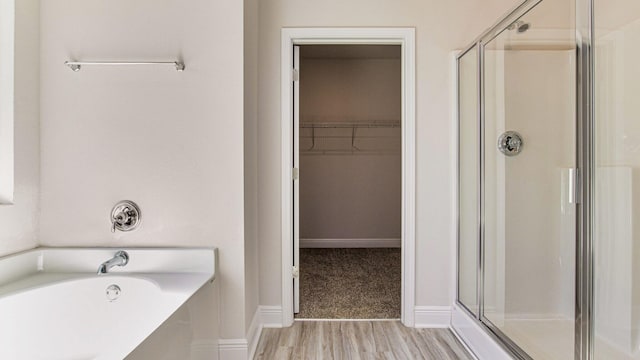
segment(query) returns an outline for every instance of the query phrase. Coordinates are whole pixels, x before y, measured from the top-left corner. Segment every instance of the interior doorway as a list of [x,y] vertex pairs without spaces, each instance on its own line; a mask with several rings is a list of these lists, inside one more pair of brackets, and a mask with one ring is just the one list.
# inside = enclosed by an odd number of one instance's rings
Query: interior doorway
[[[282,116],[281,121],[282,167],[281,178],[282,190],[281,194],[282,274],[282,326],[289,326],[293,323],[295,310],[299,303],[300,218],[299,214],[300,180],[305,178],[305,174],[300,172],[300,142],[309,141],[308,137],[301,140],[299,133],[300,129],[300,85],[299,76],[300,46],[313,45],[396,45],[400,48],[401,82],[400,126],[401,140],[400,148],[401,170],[400,260],[401,264],[400,317],[404,325],[414,327],[415,299],[415,29],[409,28],[284,28],[282,32],[281,77],[281,106]],[[387,241],[398,241],[393,238],[387,238]],[[313,142],[312,133],[309,140]]]
[[294,66],[296,73],[294,88],[294,165],[297,175],[294,191],[294,263],[300,275],[294,279],[294,311],[299,319],[399,319],[401,312],[401,268],[402,142],[401,130],[402,102],[401,45],[333,44],[329,45],[295,45],[294,50]]

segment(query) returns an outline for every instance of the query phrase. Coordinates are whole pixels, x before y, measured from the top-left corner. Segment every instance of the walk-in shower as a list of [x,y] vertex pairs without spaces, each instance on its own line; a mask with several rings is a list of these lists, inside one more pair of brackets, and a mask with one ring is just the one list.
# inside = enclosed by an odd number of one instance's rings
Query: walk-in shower
[[458,107],[458,233],[457,308],[473,319],[477,326],[496,340],[516,358],[561,360],[572,359],[640,359],[640,228],[635,218],[640,212],[640,117],[640,70],[635,64],[640,51],[640,5],[637,1],[573,0],[528,0],[513,10],[457,56]]

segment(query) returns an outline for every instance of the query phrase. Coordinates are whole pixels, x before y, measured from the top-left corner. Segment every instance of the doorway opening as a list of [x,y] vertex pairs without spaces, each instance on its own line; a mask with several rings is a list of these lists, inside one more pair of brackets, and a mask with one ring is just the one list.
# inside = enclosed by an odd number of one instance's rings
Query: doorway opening
[[[304,157],[309,157],[311,162],[318,162],[320,157],[328,157],[330,152],[339,153],[330,156],[343,156],[360,151],[370,156],[393,150],[383,146],[366,148],[366,137],[358,138],[358,134],[366,135],[365,131],[400,131],[400,235],[398,248],[398,238],[391,235],[374,240],[379,246],[367,251],[372,252],[381,251],[383,242],[393,243],[400,252],[400,319],[405,326],[413,327],[415,323],[415,103],[415,29],[409,28],[283,28],[282,33],[281,76],[281,143],[282,157],[281,178],[282,290],[282,326],[291,326],[294,320],[294,313],[300,311],[300,273],[305,265],[300,263],[300,246],[302,241],[303,249],[316,245],[309,252],[322,252],[317,241],[323,241],[325,250],[340,247],[335,256],[345,255],[339,262],[344,268],[354,258],[346,253],[355,249],[337,246],[334,236],[326,233],[320,238],[305,232],[313,229],[313,224],[336,220],[336,217],[320,219],[306,216],[303,208],[302,230],[300,209],[301,185],[313,170],[301,169],[300,161]],[[300,85],[306,75],[300,71],[300,46],[334,46],[333,51],[337,51],[336,46],[395,46],[400,51],[400,119],[390,119],[378,120],[379,125],[387,125],[389,129],[375,128],[361,128],[353,124],[340,128],[321,127],[315,123],[332,123],[330,118],[319,118],[307,121],[300,118],[301,103]],[[360,248],[372,248],[366,242],[372,239],[350,235],[349,239],[361,243]],[[372,266],[377,270],[363,270],[367,277],[384,266],[380,261]],[[302,150],[311,152],[321,150],[322,154],[301,154]],[[399,121],[399,127],[389,126],[392,120]],[[355,315],[335,315],[341,317],[355,318]],[[360,192],[366,190],[366,184],[361,184]],[[318,139],[324,130],[324,139]],[[353,273],[348,267],[344,273]],[[352,123],[358,119],[345,119]],[[350,154],[351,158],[362,156]],[[338,144],[349,146],[339,148]],[[301,191],[307,191],[304,184]],[[380,47],[377,51],[388,50]],[[371,211],[366,207],[362,212]],[[322,50],[318,47],[310,50]],[[368,88],[364,92],[373,91]]]
[[402,80],[401,49],[399,45],[351,45],[295,45],[293,62],[297,72],[294,94],[294,116],[298,120],[294,130],[294,161],[299,173],[295,194],[294,234],[299,240],[299,249],[294,257],[299,274],[294,307],[295,319],[399,319],[401,311],[401,233],[402,163],[401,150]]

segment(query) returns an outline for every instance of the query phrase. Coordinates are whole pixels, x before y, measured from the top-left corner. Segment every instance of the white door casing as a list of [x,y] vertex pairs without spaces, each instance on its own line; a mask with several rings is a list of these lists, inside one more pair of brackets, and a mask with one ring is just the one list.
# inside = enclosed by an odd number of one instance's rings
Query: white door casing
[[401,296],[401,319],[404,325],[410,327],[414,327],[415,289],[415,98],[415,28],[283,28],[281,40],[281,225],[282,247],[282,326],[290,326],[293,322],[299,299],[297,293],[299,283],[294,277],[294,266],[299,256],[298,207],[298,181],[292,181],[293,168],[298,168],[298,133],[297,102],[299,89],[294,80],[294,63],[296,59],[296,45],[329,44],[360,44],[401,45],[402,101],[401,127],[402,137],[402,189],[401,244],[402,273]]
[[299,257],[300,239],[299,216],[299,187],[300,179],[299,175],[300,161],[299,141],[300,99],[300,84],[299,80],[300,68],[300,46],[294,46],[293,53],[293,71],[292,75],[293,99],[293,154],[293,168],[292,170],[293,186],[293,265],[294,271],[293,278],[294,294],[293,303],[293,313],[299,313],[299,307],[300,297],[299,290],[299,268],[300,264]]

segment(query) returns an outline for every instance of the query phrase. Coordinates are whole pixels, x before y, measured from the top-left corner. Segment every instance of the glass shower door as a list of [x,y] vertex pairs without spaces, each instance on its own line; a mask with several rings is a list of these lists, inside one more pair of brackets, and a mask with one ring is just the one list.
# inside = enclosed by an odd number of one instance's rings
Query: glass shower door
[[474,45],[458,58],[458,79],[459,155],[458,161],[459,181],[458,187],[459,193],[458,203],[460,212],[458,228],[458,267],[457,296],[458,300],[474,317],[478,316],[479,303],[478,294],[479,238],[479,198],[478,194],[480,158],[478,154],[479,140],[478,101],[479,97],[478,46]]
[[[482,84],[484,105],[482,144],[483,158],[483,229],[482,242],[484,271],[483,282],[482,322],[525,358],[561,360],[574,359],[574,292],[576,227],[574,178],[576,165],[575,66],[575,42],[571,31],[560,31],[549,41],[548,16],[560,2],[543,2],[514,21],[496,36],[484,43],[482,48],[484,63]],[[571,30],[572,18],[566,17],[567,28]]]

